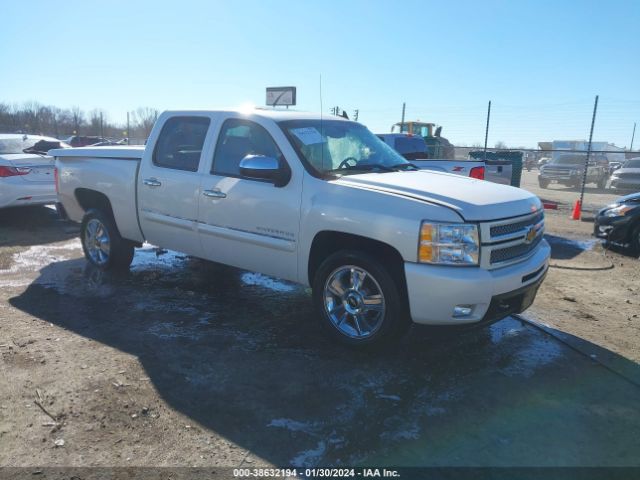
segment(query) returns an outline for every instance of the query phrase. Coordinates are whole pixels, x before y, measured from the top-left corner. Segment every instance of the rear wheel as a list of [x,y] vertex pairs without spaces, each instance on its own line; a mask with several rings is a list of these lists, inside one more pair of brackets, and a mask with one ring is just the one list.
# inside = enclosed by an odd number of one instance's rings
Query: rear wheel
[[323,262],[316,273],[313,284],[313,293],[314,305],[322,327],[332,337],[342,343],[354,347],[382,347],[392,343],[405,333],[410,324],[408,310],[401,287],[400,280],[395,278],[386,267],[369,255],[354,251],[343,251],[332,255]]
[[133,258],[134,252],[134,244],[131,242],[121,237],[113,219],[110,215],[106,214],[99,210],[92,209],[87,211],[83,219],[81,227],[81,238],[83,250],[86,258],[93,265],[103,270],[120,269],[125,269],[129,267]]

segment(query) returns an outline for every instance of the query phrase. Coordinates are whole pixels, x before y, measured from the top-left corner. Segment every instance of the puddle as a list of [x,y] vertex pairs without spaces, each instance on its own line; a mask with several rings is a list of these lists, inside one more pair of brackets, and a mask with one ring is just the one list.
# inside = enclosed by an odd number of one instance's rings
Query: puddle
[[[530,377],[539,369],[557,360],[562,354],[562,345],[554,339],[545,335],[532,335],[528,329],[515,320],[506,320],[492,325],[489,330],[492,343],[497,347],[502,347],[498,351],[510,360],[507,365],[498,367],[498,371],[508,376],[521,376]],[[514,343],[509,345],[510,341]]]

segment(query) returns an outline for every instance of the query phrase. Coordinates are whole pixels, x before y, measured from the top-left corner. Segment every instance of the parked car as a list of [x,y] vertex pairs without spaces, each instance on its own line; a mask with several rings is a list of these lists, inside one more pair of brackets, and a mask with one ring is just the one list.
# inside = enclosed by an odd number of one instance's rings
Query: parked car
[[[548,163],[540,168],[540,172],[538,178],[540,188],[547,188],[550,183],[560,183],[568,186],[577,188],[581,186],[583,178],[586,160],[586,154],[577,153],[579,154],[568,153],[562,154],[554,158]],[[598,188],[602,189],[605,188],[608,178],[608,163],[605,159],[595,156],[589,163],[587,167],[587,174],[586,183],[596,183]]]
[[419,168],[445,172],[480,179],[485,179],[485,166],[484,162],[474,161],[462,161],[438,159],[430,159],[428,153],[429,149],[424,139],[420,136],[411,134],[399,133],[389,133],[387,134],[376,134],[380,139],[390,146],[408,160]]
[[628,245],[636,252],[640,254],[640,191],[617,199],[615,203],[604,208],[599,211],[595,219],[594,230],[594,235],[601,238],[605,238],[609,242]]
[[339,341],[352,346],[382,345],[398,338],[412,322],[431,325],[460,325],[489,322],[530,307],[549,266],[550,247],[543,237],[544,215],[540,199],[522,189],[416,168],[358,122],[312,114],[258,109],[251,113],[228,111],[164,111],[154,126],[146,147],[101,147],[51,151],[56,158],[59,199],[72,221],[81,222],[81,239],[86,259],[99,269],[129,268],[136,247],[144,241],[206,259],[312,286],[314,306],[322,326]]
[[102,143],[108,141],[108,140],[102,137],[96,136],[83,136],[76,135],[68,137],[65,141],[70,145],[75,148],[79,147],[90,146]]
[[0,208],[31,205],[50,204],[55,203],[57,199],[55,190],[53,158],[46,155],[49,149],[56,148],[69,147],[55,138],[22,134],[0,134]]
[[618,169],[612,174],[610,187],[613,189],[637,191],[640,190],[640,157],[636,157],[628,160]]

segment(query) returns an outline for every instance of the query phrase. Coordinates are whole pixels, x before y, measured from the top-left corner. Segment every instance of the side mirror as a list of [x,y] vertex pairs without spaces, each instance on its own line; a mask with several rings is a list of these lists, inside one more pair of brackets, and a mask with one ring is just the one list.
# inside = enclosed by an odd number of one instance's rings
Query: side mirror
[[281,166],[278,159],[261,155],[247,155],[241,161],[239,165],[239,170],[242,177],[250,179],[261,180],[265,180],[273,182],[275,187],[283,187],[288,183],[291,177],[291,173],[289,169]]

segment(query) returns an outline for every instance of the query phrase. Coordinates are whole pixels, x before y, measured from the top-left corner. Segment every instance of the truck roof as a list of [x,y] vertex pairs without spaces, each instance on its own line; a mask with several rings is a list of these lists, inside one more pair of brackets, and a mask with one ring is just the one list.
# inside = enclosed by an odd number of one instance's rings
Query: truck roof
[[231,109],[191,110],[167,110],[162,113],[163,116],[172,116],[196,114],[213,114],[226,113],[243,114],[249,116],[255,116],[272,119],[277,122],[288,120],[329,120],[350,121],[339,116],[329,115],[324,115],[320,113],[289,110],[279,110],[267,108],[257,107],[250,109]]

